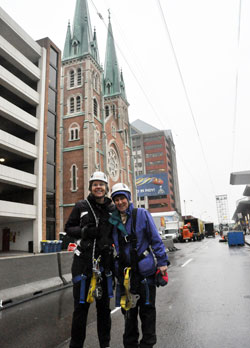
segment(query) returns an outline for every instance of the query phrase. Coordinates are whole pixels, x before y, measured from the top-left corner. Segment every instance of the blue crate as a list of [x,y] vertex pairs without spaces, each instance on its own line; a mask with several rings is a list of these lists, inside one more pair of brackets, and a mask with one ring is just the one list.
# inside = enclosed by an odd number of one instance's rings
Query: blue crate
[[228,244],[229,246],[244,245],[244,237],[243,232],[239,232],[241,231],[237,232],[228,232],[227,239],[228,237]]

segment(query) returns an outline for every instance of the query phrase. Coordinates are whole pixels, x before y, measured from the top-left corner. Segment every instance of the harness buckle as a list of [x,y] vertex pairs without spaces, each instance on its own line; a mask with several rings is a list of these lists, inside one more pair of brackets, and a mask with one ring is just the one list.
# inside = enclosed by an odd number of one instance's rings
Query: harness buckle
[[127,244],[129,241],[129,236],[127,235],[123,237],[125,238],[124,239]]

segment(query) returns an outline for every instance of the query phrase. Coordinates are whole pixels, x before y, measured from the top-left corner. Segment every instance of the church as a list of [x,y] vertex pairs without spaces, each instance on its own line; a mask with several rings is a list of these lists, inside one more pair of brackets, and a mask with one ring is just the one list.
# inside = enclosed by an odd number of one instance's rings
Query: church
[[75,202],[86,197],[88,193],[88,182],[91,174],[95,171],[103,171],[108,175],[110,188],[119,181],[128,184],[135,196],[133,166],[131,154],[131,140],[128,110],[129,104],[127,100],[123,75],[119,68],[110,16],[108,26],[104,69],[100,63],[96,30],[92,30],[87,0],[77,0],[76,3],[73,24],[68,23],[62,59],[62,105],[60,133],[62,154],[61,159],[61,218],[62,230]]

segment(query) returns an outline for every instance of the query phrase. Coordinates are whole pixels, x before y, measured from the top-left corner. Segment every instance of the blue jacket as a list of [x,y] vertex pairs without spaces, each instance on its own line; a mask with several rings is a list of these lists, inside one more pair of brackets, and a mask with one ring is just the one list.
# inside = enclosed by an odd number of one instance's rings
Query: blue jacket
[[[168,257],[165,250],[165,247],[154,223],[153,219],[151,215],[147,210],[142,208],[138,208],[137,211],[136,224],[136,228],[135,232],[137,239],[137,252],[138,256],[139,256],[150,247],[152,248],[153,252],[151,251],[146,257],[139,261],[138,266],[139,272],[143,277],[147,277],[154,274],[156,271],[156,267],[167,265],[168,261]],[[122,224],[120,214],[117,209],[113,212],[111,218],[109,219],[110,223],[114,225],[113,232],[113,238],[117,254],[119,255],[119,250],[118,233],[121,233],[123,236],[131,234],[132,222],[132,211],[134,207],[131,202],[126,213],[127,215],[127,220],[125,225]],[[130,254],[131,242],[125,244],[124,249],[125,254],[127,259],[128,265],[130,264]]]

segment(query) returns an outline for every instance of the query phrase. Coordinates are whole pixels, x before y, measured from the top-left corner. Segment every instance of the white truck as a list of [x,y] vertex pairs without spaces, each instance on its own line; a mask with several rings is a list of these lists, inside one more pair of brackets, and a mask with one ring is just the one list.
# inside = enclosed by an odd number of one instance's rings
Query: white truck
[[171,238],[175,242],[177,242],[179,238],[179,229],[183,224],[183,223],[180,219],[180,217],[176,211],[171,211],[169,212],[155,213],[151,213],[159,233],[161,235],[162,239],[166,239]]

